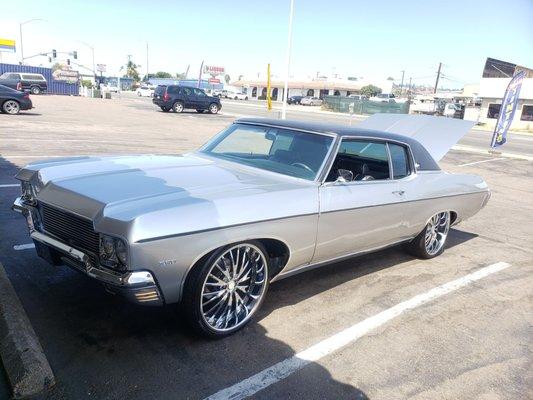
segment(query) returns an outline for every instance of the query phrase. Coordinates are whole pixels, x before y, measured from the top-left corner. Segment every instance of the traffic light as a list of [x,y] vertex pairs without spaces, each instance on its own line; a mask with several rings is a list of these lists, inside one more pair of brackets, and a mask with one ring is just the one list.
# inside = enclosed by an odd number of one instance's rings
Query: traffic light
[[54,48],[52,51],[52,57],[53,59],[57,58],[57,52]]
[[52,58],[50,57],[48,57],[48,62],[51,63],[52,62]]
[[73,51],[73,57],[76,61],[77,57],[77,51]]
[[69,65],[70,67],[71,61],[70,63],[70,59],[67,59],[67,65]]

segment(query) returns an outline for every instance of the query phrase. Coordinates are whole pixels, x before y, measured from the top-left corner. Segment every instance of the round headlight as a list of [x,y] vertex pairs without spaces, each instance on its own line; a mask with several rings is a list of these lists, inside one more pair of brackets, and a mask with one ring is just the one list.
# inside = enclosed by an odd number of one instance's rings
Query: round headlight
[[110,258],[113,255],[114,251],[114,239],[108,236],[102,236],[101,238],[101,242],[102,256],[103,254],[106,258]]
[[127,248],[125,244],[122,240],[118,239],[116,241],[116,251],[117,257],[121,264],[125,266],[127,265]]

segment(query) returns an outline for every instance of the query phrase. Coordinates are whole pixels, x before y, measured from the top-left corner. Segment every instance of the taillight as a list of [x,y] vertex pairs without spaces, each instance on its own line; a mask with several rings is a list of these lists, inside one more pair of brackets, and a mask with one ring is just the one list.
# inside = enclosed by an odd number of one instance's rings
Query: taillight
[[18,82],[16,88],[16,89],[20,91],[21,89],[22,91],[22,86],[21,82]]
[[163,96],[163,100],[166,101],[170,100],[170,97],[168,93],[166,91],[165,94]]

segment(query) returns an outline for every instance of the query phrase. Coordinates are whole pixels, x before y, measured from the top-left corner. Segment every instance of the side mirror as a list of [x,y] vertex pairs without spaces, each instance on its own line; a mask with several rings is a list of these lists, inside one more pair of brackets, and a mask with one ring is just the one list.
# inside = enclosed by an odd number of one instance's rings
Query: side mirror
[[354,175],[352,171],[344,169],[338,169],[337,172],[338,172],[338,176],[336,182],[339,182],[344,183],[353,181],[354,177]]

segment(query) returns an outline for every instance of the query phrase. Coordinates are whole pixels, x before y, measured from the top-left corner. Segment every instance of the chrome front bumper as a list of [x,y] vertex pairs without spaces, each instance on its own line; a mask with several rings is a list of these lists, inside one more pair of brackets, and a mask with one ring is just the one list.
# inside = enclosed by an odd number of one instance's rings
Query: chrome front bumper
[[94,265],[89,255],[58,240],[50,236],[36,230],[35,224],[37,213],[36,208],[23,202],[21,198],[17,198],[12,205],[13,210],[25,216],[32,239],[59,252],[65,256],[60,259],[67,265],[105,284],[107,290],[116,293],[123,295],[131,301],[151,305],[159,305],[163,304],[163,299],[158,289],[153,275],[148,271],[143,270],[128,272],[123,274],[115,273],[105,270]]

